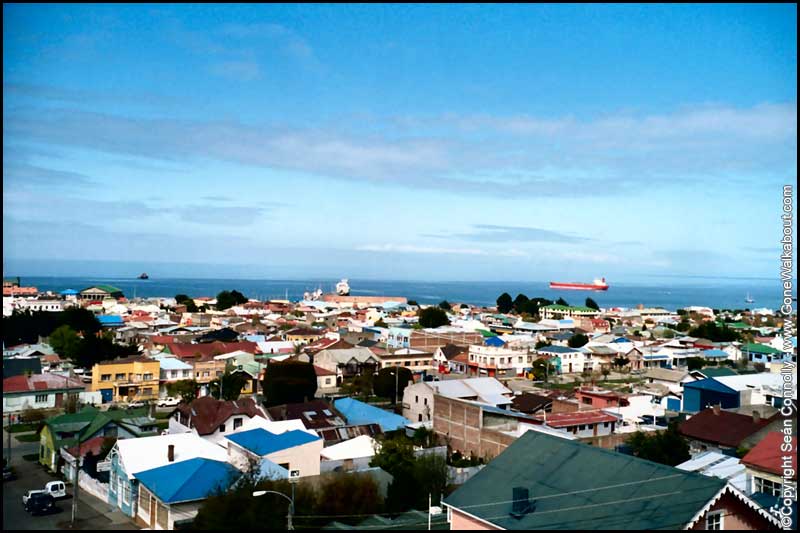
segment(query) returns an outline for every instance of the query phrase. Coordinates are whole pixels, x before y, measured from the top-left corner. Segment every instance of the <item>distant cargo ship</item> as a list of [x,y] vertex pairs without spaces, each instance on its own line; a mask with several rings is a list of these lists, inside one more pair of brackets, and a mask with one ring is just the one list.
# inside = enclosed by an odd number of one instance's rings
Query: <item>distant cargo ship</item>
[[603,291],[608,290],[609,286],[606,282],[604,277],[599,279],[595,279],[592,283],[584,283],[570,282],[566,283],[562,282],[550,282],[550,289],[583,290],[588,290]]
[[145,280],[149,279],[149,277],[147,273],[143,273],[138,276],[138,279]]

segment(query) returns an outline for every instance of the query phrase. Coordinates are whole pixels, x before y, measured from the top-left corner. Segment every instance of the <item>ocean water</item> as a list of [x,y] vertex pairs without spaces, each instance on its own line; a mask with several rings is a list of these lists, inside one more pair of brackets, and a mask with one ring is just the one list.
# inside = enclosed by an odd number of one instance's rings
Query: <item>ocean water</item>
[[[555,300],[562,296],[569,304],[584,305],[586,297],[591,297],[602,307],[634,307],[640,303],[648,307],[661,307],[672,310],[691,305],[734,309],[757,308],[779,308],[782,297],[782,287],[778,279],[750,278],[665,277],[653,277],[652,282],[631,283],[609,280],[610,288],[606,292],[558,290],[551,290],[547,282],[435,282],[350,279],[351,295],[376,296],[404,296],[419,303],[434,304],[444,300],[482,305],[494,305],[498,296],[504,292],[511,294],[512,298],[521,292],[529,297],[542,297]],[[251,298],[301,300],[304,291],[312,291],[319,287],[325,292],[333,292],[337,279],[280,280],[167,278],[143,280],[127,277],[22,277],[22,285],[35,286],[41,291],[81,290],[97,284],[108,284],[120,288],[127,297],[171,297],[181,293],[194,297],[208,296],[213,298],[219,291],[236,289]],[[752,304],[744,303],[747,293],[755,300]]]

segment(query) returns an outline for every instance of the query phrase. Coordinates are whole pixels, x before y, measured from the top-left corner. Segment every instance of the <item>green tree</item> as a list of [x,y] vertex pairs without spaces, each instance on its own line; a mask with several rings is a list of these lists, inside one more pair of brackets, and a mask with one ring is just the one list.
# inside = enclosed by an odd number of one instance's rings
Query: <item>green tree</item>
[[374,323],[374,327],[376,327],[387,328],[388,326],[386,322],[382,318],[380,319]]
[[702,323],[689,331],[689,335],[695,337],[711,340],[713,342],[732,342],[741,340],[740,335],[734,330],[730,329],[727,325],[723,324],[721,326],[714,322],[708,321]]
[[199,390],[199,386],[196,380],[190,379],[192,380],[182,380],[175,382],[167,383],[167,392],[170,397],[179,397],[182,403],[189,403],[195,399]]
[[76,358],[79,350],[81,340],[75,331],[68,325],[62,325],[55,329],[49,336],[48,341],[52,348],[62,357],[72,360]]
[[548,359],[544,358],[538,358],[532,363],[532,367],[535,380],[547,382],[550,376],[555,375],[556,369],[554,365],[550,363]]
[[678,431],[677,424],[673,422],[669,426],[667,430],[653,433],[636,432],[628,438],[627,442],[635,456],[669,466],[675,466],[688,460],[690,456],[688,444]]
[[498,312],[504,314],[509,312],[513,309],[514,303],[511,296],[505,292],[499,296],[496,301],[497,307]]
[[537,350],[539,349],[547,346],[551,346],[553,344],[549,341],[545,340],[539,340],[535,345],[535,349]]
[[[214,398],[228,401],[233,400],[237,400],[246,384],[249,379],[241,372],[232,373],[230,368],[227,367],[223,375],[209,383],[209,391]],[[221,383],[222,397],[220,397],[220,381]]]
[[[390,398],[394,401],[396,399],[402,402],[403,392],[408,383],[413,381],[413,373],[407,368],[401,366],[397,367],[386,367],[379,370],[374,379],[373,388],[375,395],[384,398]],[[397,393],[395,397],[395,385],[397,382]]]
[[524,310],[526,305],[529,301],[528,297],[521,293],[516,296],[513,302],[513,307],[516,312],[521,314]]
[[218,293],[216,300],[217,300],[216,308],[219,310],[224,310],[237,305],[247,303],[248,299],[243,294],[236,290],[229,291],[225,290]]
[[705,366],[707,366],[707,363],[705,359],[701,357],[690,357],[686,359],[687,366],[689,371],[692,371],[701,369]]
[[425,328],[434,328],[450,324],[449,320],[446,313],[443,309],[436,307],[429,307],[421,310],[419,313],[419,325]]
[[374,373],[371,368],[365,368],[360,374],[344,380],[340,388],[340,393],[350,396],[368,397],[373,394]]
[[589,338],[584,334],[579,333],[572,336],[568,341],[568,346],[574,348],[578,348],[583,346],[589,342]]
[[316,394],[317,386],[317,380],[316,373],[312,364],[293,360],[288,360],[283,362],[270,362],[267,366],[262,384],[262,388],[265,395],[265,402],[268,407],[289,403],[300,403],[312,400]]
[[568,306],[569,306],[568,302],[563,298],[561,296],[556,302],[557,305]]
[[451,305],[447,300],[444,300],[438,304],[438,307],[446,311],[450,311],[452,310],[452,306]]
[[175,296],[176,304],[186,306],[187,312],[194,313],[198,312],[198,308],[193,299],[188,296],[189,295],[183,294],[179,294]]
[[619,356],[614,358],[613,362],[613,366],[620,369],[624,368],[624,367],[630,363],[630,361],[627,357],[623,356]]
[[591,297],[587,297],[585,302],[585,306],[596,310],[600,310],[599,306],[598,305]]

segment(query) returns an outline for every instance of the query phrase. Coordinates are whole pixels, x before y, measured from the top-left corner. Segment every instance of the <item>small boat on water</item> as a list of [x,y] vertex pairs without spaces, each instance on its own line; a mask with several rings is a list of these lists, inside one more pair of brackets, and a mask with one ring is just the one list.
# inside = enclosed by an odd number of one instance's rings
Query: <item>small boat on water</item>
[[608,290],[609,286],[606,282],[604,277],[599,279],[595,279],[592,283],[566,282],[550,282],[550,289],[583,290],[604,291]]
[[339,296],[348,296],[350,293],[350,287],[347,279],[343,279],[338,283],[337,283],[335,288],[336,292]]
[[138,279],[142,280],[146,280],[150,278],[149,277],[147,273],[143,273],[138,276]]
[[746,303],[753,303],[754,301],[754,300],[750,295],[748,292],[745,300]]

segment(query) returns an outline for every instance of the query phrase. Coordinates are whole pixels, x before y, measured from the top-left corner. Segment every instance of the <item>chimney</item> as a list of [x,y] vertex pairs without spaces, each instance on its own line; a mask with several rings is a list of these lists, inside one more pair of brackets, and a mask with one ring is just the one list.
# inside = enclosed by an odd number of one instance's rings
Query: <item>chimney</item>
[[753,422],[754,424],[758,424],[760,422],[761,418],[760,412],[757,410],[753,410],[752,414]]
[[713,405],[713,411],[715,415],[719,415],[721,411],[721,404],[715,404],[717,405]]
[[520,518],[532,510],[532,506],[529,497],[529,490],[524,487],[513,487],[512,492],[513,498],[511,515],[516,518]]
[[175,448],[174,444],[169,444],[168,447],[168,461],[170,462],[174,462],[174,448]]

